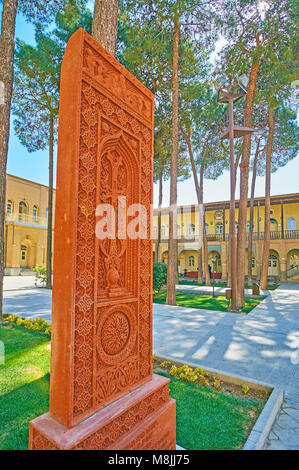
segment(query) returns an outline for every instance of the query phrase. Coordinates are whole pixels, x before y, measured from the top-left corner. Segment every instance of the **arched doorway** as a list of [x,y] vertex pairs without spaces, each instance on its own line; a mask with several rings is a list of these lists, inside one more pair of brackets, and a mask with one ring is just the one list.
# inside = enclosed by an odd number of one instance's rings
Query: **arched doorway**
[[[208,259],[208,264],[210,265],[211,269],[211,276],[213,279],[213,271],[214,273],[214,278],[217,279],[221,278],[222,273],[221,260],[221,256],[219,252],[215,250],[213,250],[209,252]],[[213,261],[214,258],[214,263]]]
[[21,254],[20,267],[23,268],[27,268],[28,258],[28,253],[27,246],[25,245],[21,245]]
[[292,274],[292,271],[298,270],[299,264],[299,249],[293,249],[289,251],[287,255],[287,269],[289,274]]
[[36,244],[30,238],[26,238],[21,242],[20,249],[20,267],[24,269],[30,269],[36,266]]
[[279,274],[279,257],[278,253],[274,250],[270,250],[268,264],[268,276],[278,276]]
[[168,261],[168,251],[164,251],[161,256],[161,262],[166,263],[167,265]]

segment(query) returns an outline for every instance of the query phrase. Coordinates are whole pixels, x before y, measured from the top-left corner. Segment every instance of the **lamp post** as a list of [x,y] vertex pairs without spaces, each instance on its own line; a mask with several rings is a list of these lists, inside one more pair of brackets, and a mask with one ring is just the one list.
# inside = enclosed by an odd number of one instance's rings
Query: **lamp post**
[[229,311],[237,312],[240,310],[237,306],[237,245],[235,223],[236,225],[235,208],[235,169],[234,146],[234,138],[241,137],[252,133],[255,129],[234,125],[233,110],[233,104],[247,94],[245,87],[239,83],[235,84],[231,84],[222,79],[223,86],[219,89],[218,94],[217,102],[222,103],[227,103],[229,106],[229,128],[225,130],[221,136],[221,139],[229,139],[230,143],[230,226],[230,250],[231,290],[231,304],[229,307]]

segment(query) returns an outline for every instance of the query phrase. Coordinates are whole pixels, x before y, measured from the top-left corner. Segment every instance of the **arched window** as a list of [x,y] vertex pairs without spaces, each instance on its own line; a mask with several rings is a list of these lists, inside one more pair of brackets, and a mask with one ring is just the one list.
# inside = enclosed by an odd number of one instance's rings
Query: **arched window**
[[216,224],[216,234],[223,234],[223,224],[219,222]]
[[165,235],[165,226],[161,226],[161,236],[164,237]]
[[24,217],[27,212],[27,207],[25,202],[23,201],[22,200],[19,204],[19,219],[21,222],[24,218]]
[[194,266],[194,264],[195,260],[193,255],[191,256],[189,256],[188,263],[188,264],[190,267]]
[[34,205],[33,208],[33,218],[36,222],[38,214],[38,209],[37,205]]
[[11,200],[8,200],[7,203],[7,212],[8,216],[10,214],[12,214],[13,210],[13,204]]
[[296,219],[292,217],[288,219],[288,230],[296,230]]
[[154,226],[153,229],[153,238],[156,239],[158,234],[158,230],[157,226]]
[[205,230],[207,235],[208,235],[209,229],[207,222],[205,225]]
[[269,267],[275,267],[276,269],[277,265],[278,259],[276,255],[272,253],[269,255],[269,259],[268,263]]
[[194,235],[195,233],[195,225],[193,224],[189,224],[189,235]]

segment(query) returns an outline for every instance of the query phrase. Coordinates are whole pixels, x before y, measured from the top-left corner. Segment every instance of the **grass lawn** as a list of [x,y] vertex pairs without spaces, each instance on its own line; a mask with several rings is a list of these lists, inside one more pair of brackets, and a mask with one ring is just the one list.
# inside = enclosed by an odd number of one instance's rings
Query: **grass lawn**
[[[183,293],[177,292],[176,297],[177,301],[177,305],[180,306],[198,309],[204,309],[216,311],[226,311],[230,302],[223,296],[215,296],[213,299],[212,295],[206,295]],[[245,306],[241,312],[248,313],[256,306],[260,303],[260,299],[253,299],[245,298]],[[154,297],[152,302],[156,303],[165,304],[166,300],[166,292],[164,291],[160,293],[159,298]]]
[[[177,420],[177,443],[182,447],[189,450],[233,450],[242,449],[251,430],[258,416],[262,410],[264,402],[256,398],[248,397],[239,397],[220,392],[215,391],[207,387],[186,383],[180,380],[171,378],[170,387],[170,396],[177,400],[176,406]],[[156,373],[167,376],[169,375],[157,371]]]
[[[28,448],[28,424],[30,420],[48,411],[50,358],[50,345],[48,336],[42,333],[28,330],[13,324],[4,324],[0,329],[0,339],[5,345],[5,364],[0,366],[0,450],[19,450]],[[172,379],[170,386],[170,395],[177,400],[177,433],[179,446],[189,449],[237,449],[242,447],[251,428],[263,405],[262,400],[250,397],[239,397],[216,391],[207,387],[184,383],[180,380]]]
[[[189,285],[204,286],[207,284],[203,283],[198,283],[195,279],[194,281],[190,280],[191,281],[185,280],[180,280],[179,283],[179,285]],[[227,288],[227,284],[223,282],[215,282],[215,287]],[[277,285],[271,284],[267,286],[267,290],[274,290],[279,286]],[[252,286],[245,285],[245,288],[248,289],[252,289]],[[212,280],[211,282],[211,287],[212,285]]]
[[50,346],[49,337],[43,333],[28,330],[8,323],[0,327],[0,341],[4,341],[5,349],[5,364],[0,366],[0,450],[16,450],[28,448],[28,424],[30,420],[48,411],[49,406],[50,352]]

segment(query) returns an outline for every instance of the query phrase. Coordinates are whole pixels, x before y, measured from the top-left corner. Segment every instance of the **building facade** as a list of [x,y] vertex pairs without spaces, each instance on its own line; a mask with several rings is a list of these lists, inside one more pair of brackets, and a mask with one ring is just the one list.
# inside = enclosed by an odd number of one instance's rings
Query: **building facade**
[[[271,197],[271,222],[269,268],[269,277],[279,277],[281,281],[299,280],[299,193]],[[215,278],[227,280],[229,265],[229,201],[204,204],[203,210],[205,214],[205,230],[207,236],[209,263],[215,274]],[[200,209],[198,205],[178,207],[177,221],[178,245],[178,270],[180,274],[186,274],[191,277],[196,277],[198,269],[198,249],[201,243],[200,228],[202,217],[200,217]],[[252,264],[252,273],[255,278],[259,279],[262,261],[262,249],[263,251],[265,202],[264,198],[255,198],[254,203],[253,249]],[[168,255],[169,209],[161,208],[161,237],[158,249],[158,260],[167,263]],[[157,250],[158,210],[154,209],[153,233],[155,254]],[[248,248],[246,248],[246,257],[244,261],[247,275],[248,271]],[[249,232],[249,226],[250,210],[248,205],[247,214],[247,232]],[[238,219],[238,213],[239,201],[236,201],[236,222]]]
[[[31,181],[7,174],[6,201],[5,230],[5,244],[4,248],[5,270],[5,275],[14,275],[25,274],[37,265],[46,263],[48,211],[48,187]],[[54,191],[54,208],[55,206],[55,189]]]
[[[5,275],[12,275],[25,274],[38,264],[46,264],[48,201],[48,187],[31,181],[7,174],[5,230]],[[215,278],[226,280],[228,276],[229,262],[229,201],[213,203],[205,203],[201,212],[199,205],[183,206],[178,207],[177,222],[178,252],[178,270],[180,274],[185,274],[196,278],[198,270],[198,249],[201,244],[200,229],[202,218],[201,214],[205,213],[205,229],[207,237],[209,263],[214,272]],[[299,193],[271,197],[271,222],[269,268],[269,277],[279,277],[281,281],[299,280]],[[252,272],[254,277],[259,278],[262,261],[262,254],[264,234],[264,198],[255,198],[254,209]],[[167,263],[168,257],[169,208],[161,208],[161,239],[157,248],[158,209],[154,210],[153,231],[154,245],[154,256],[158,247],[158,260]],[[247,230],[249,233],[249,206],[247,212]],[[246,249],[245,267],[247,275],[248,258]],[[236,220],[238,220],[238,209],[239,201],[236,201]],[[54,191],[54,209],[55,207],[55,189]]]

